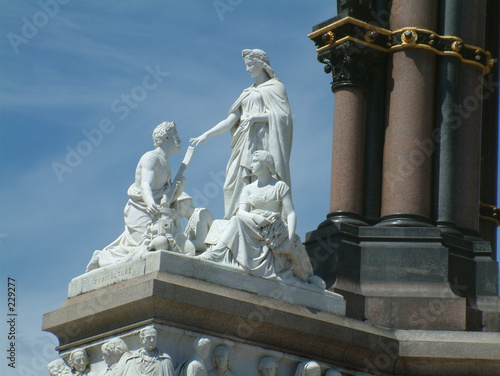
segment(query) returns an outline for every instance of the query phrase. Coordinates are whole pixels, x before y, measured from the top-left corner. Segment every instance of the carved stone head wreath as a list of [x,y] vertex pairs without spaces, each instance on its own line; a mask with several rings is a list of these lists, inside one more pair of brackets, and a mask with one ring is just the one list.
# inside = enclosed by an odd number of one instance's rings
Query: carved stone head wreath
[[263,50],[257,49],[244,49],[242,52],[242,58],[248,58],[252,60],[261,66],[266,72],[270,78],[277,78],[277,76],[274,72],[270,65],[269,60],[267,54]]

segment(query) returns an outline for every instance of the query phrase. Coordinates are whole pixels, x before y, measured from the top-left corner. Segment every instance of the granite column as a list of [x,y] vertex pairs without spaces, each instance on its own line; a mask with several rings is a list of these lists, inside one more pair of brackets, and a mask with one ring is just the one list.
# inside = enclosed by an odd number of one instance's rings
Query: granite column
[[[431,209],[431,179],[432,155],[434,151],[434,144],[432,140],[432,132],[434,116],[434,101],[435,54],[430,51],[418,49],[405,49],[393,54],[392,65],[392,74],[389,87],[393,86],[390,96],[390,105],[385,139],[382,194],[382,224],[395,225],[419,225],[430,223]],[[404,29],[410,26],[436,31],[437,21],[438,2],[431,0],[393,0],[390,21],[392,30]],[[409,29],[403,32],[403,43],[411,44],[416,37],[416,33]]]
[[[445,231],[459,236],[460,234],[455,228],[455,202],[454,197],[456,181],[455,177],[456,165],[455,159],[456,155],[455,108],[457,96],[459,60],[456,56],[441,56],[438,61],[436,89],[436,130],[438,130],[435,172],[434,179],[435,187],[434,194],[437,199],[435,203],[435,218],[438,227]],[[440,0],[440,34],[455,36],[460,35],[460,0]]]
[[348,42],[319,54],[319,60],[326,64],[325,71],[332,74],[332,90],[335,94],[334,111],[334,122],[332,156],[330,211],[323,226],[339,221],[358,225],[366,225],[362,217],[363,195],[363,180],[364,130],[366,99],[369,77],[369,68],[376,58],[371,49],[360,47],[357,43]]
[[332,157],[332,163],[330,209],[330,217],[337,215],[352,217],[360,216],[362,203],[363,169],[363,135],[365,104],[365,91],[362,87],[350,86],[343,86],[335,91],[334,118],[334,123]]
[[[483,70],[477,66],[463,63],[460,67],[460,77],[458,93],[458,102],[455,109],[457,145],[456,176],[456,181],[461,184],[455,184],[454,205],[456,209],[456,223],[465,235],[480,237],[479,230],[479,186],[481,131],[483,76]],[[484,44],[484,21],[486,0],[471,0],[462,2],[462,15],[468,15],[461,20],[461,37],[466,44],[470,44],[482,48]]]

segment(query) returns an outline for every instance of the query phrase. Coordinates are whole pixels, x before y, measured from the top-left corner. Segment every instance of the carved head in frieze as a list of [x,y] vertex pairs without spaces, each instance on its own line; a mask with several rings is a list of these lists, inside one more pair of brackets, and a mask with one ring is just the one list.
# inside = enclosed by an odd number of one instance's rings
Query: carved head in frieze
[[50,376],[57,376],[62,375],[65,369],[68,369],[68,366],[66,364],[63,359],[56,359],[48,364],[47,366],[49,371]]
[[295,376],[320,376],[321,374],[321,369],[319,365],[319,364],[314,361],[305,361],[301,363],[300,363],[295,373]]
[[210,347],[211,343],[210,339],[203,337],[199,337],[194,340],[193,345],[194,352],[200,355],[204,360],[207,359],[210,352]]
[[68,361],[69,366],[73,369],[78,372],[82,372],[85,371],[90,362],[89,356],[88,355],[85,349],[76,349],[71,352]]
[[139,334],[140,336],[140,341],[142,345],[146,348],[146,350],[150,351],[156,348],[158,339],[158,333],[154,326],[150,325],[142,329]]
[[270,356],[266,356],[261,359],[258,366],[258,370],[261,376],[275,376],[277,375],[279,363],[272,357]]
[[128,352],[128,348],[126,344],[122,339],[117,337],[118,338],[113,338],[108,341],[102,345],[101,349],[103,354],[103,358],[108,366],[117,363],[125,352]]
[[232,361],[233,355],[230,349],[223,345],[220,345],[216,347],[213,356],[214,367],[220,370],[230,370],[232,366]]
[[332,369],[327,370],[324,376],[342,376],[342,373],[336,369],[334,368],[330,368]]

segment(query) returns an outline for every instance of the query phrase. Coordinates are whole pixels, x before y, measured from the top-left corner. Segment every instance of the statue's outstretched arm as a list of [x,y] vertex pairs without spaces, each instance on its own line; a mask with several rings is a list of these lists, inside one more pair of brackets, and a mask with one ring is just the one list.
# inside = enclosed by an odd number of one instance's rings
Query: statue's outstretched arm
[[193,146],[197,146],[201,143],[202,145],[206,142],[207,138],[214,136],[219,135],[226,132],[232,128],[239,121],[240,117],[240,111],[230,113],[228,117],[217,124],[212,128],[205,132],[197,138],[191,138],[190,141]]

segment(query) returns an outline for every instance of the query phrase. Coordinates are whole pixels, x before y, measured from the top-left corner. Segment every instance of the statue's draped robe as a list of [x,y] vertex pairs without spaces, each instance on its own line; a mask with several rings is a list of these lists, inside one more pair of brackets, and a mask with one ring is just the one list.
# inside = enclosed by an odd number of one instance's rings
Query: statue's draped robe
[[166,354],[159,354],[158,349],[154,350],[153,354],[148,354],[144,348],[140,348],[137,352],[133,352],[132,355],[127,358],[123,370],[119,376],[174,376],[174,371],[173,362],[170,356]]
[[253,275],[265,278],[275,278],[286,279],[292,277],[292,266],[286,259],[275,252],[289,246],[288,235],[288,229],[280,214],[283,199],[289,192],[289,186],[284,181],[277,181],[262,188],[255,193],[250,193],[252,188],[257,185],[257,181],[243,188],[241,196],[241,203],[246,204],[250,207],[250,211],[266,218],[271,223],[260,229],[253,220],[244,216],[236,215],[229,220],[216,242],[209,250],[200,256],[201,258],[237,267]]
[[[229,219],[237,212],[243,187],[249,183],[251,174],[250,167],[253,153],[258,150],[267,150],[273,155],[278,179],[283,181],[290,187],[290,174],[289,163],[292,141],[293,128],[290,107],[284,85],[277,79],[271,79],[257,86],[254,85],[244,90],[229,111],[229,114],[240,111],[240,121],[231,129],[232,139],[231,145],[232,151],[226,170],[226,178],[224,186],[225,219]],[[247,120],[251,115],[261,115],[265,113],[268,117],[268,123],[255,123],[250,126]]]
[[217,369],[214,369],[208,373],[208,376],[233,376],[233,375],[230,370],[225,370],[221,371]]
[[[187,239],[191,240],[195,246],[197,251],[203,251],[206,249],[203,243],[208,232],[214,220],[213,216],[207,209],[203,208],[196,208],[188,220],[184,233]],[[200,234],[204,234],[203,236]]]
[[133,354],[127,350],[125,353],[123,353],[119,361],[109,366],[98,375],[101,376],[124,376],[124,369],[126,364],[126,360]]
[[208,376],[208,374],[204,365],[202,361],[195,358],[195,359],[190,360],[183,363],[179,368],[177,372],[177,376]]

